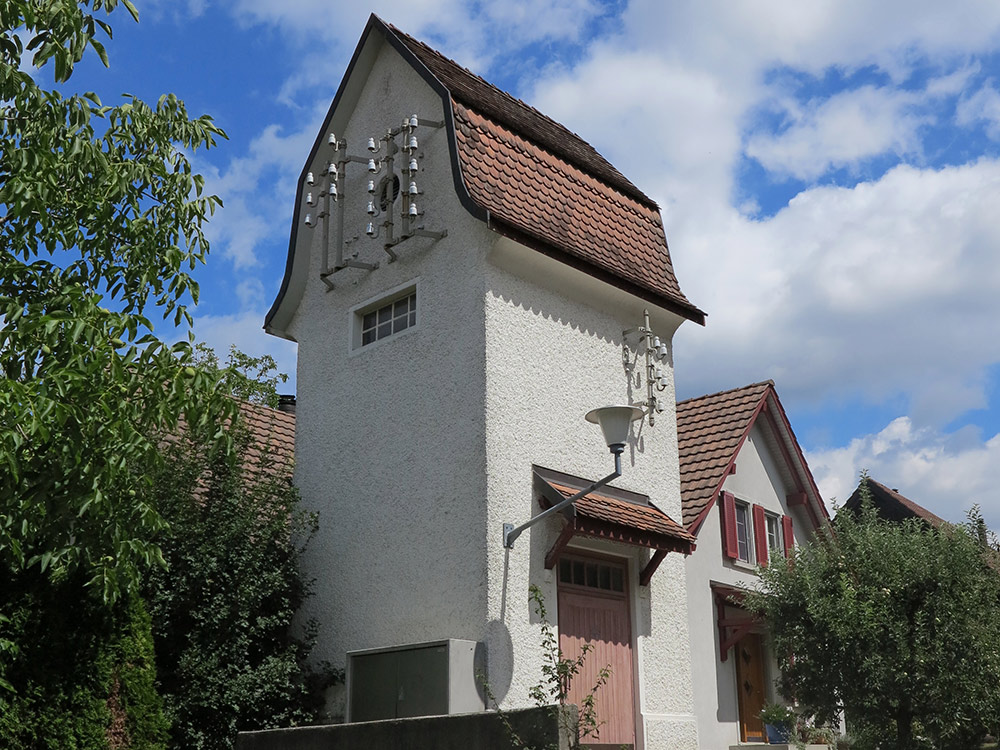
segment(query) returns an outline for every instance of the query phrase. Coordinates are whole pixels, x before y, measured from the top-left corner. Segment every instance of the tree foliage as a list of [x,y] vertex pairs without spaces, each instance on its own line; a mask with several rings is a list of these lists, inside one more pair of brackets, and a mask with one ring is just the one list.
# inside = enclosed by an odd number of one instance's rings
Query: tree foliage
[[996,558],[973,528],[949,525],[936,530],[916,519],[894,524],[877,518],[864,477],[861,514],[838,512],[831,537],[797,549],[791,561],[775,560],[762,572],[759,590],[748,595],[747,606],[767,621],[781,667],[780,691],[821,719],[831,719],[842,709],[861,747],[900,750],[928,747],[946,750],[978,747],[982,737],[1000,723],[1000,622],[995,613],[1000,602],[1000,574],[991,564]]
[[[9,571],[33,568],[72,578],[78,570],[108,602],[136,586],[141,570],[163,560],[152,537],[164,526],[158,508],[150,501],[148,468],[157,465],[159,438],[175,429],[182,415],[194,425],[217,425],[230,402],[219,397],[213,378],[191,366],[195,357],[189,342],[169,346],[153,332],[157,316],[184,328],[192,322],[186,306],[197,299],[198,288],[190,273],[209,252],[202,225],[221,201],[203,193],[203,179],[193,171],[184,153],[212,145],[225,134],[206,116],[190,119],[181,100],[166,94],[153,106],[127,94],[117,106],[104,105],[94,92],[69,95],[43,88],[36,80],[50,71],[60,84],[70,81],[74,66],[90,48],[107,64],[107,53],[98,36],[111,36],[107,18],[119,0],[0,0],[0,375],[0,566]],[[134,18],[138,14],[128,0],[121,1]]]
[[214,350],[204,344],[198,343],[196,347],[197,367],[214,375],[219,381],[220,387],[238,401],[277,408],[279,403],[278,387],[287,381],[287,375],[278,371],[276,362],[271,355],[254,356],[243,352],[232,344],[224,364]]
[[133,594],[111,606],[79,579],[55,580],[33,568],[6,579],[0,611],[12,651],[7,654],[9,689],[0,691],[0,746],[14,750],[27,750],[75,748],[79,750],[102,750],[126,748],[133,750],[163,750],[168,735],[162,700],[156,690],[150,618],[141,599]]
[[[250,434],[239,419],[233,428],[236,451],[213,453],[196,440],[175,445],[161,474],[156,479],[158,502],[171,528],[161,543],[169,569],[151,571],[146,588],[153,624],[159,678],[171,724],[171,747],[203,750],[230,749],[238,731],[314,723],[323,702],[323,691],[334,676],[328,669],[313,673],[305,664],[315,636],[310,623],[302,630],[294,618],[309,589],[298,567],[301,549],[315,529],[316,519],[298,510],[298,495],[291,483],[291,467],[280,462]],[[263,449],[255,463],[249,463],[245,456]]]

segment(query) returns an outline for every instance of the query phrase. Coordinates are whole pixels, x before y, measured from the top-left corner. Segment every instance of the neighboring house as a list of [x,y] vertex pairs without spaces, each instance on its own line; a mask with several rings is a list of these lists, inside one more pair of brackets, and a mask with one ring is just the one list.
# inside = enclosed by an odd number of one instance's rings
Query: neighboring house
[[680,402],[676,406],[684,527],[697,537],[697,551],[687,559],[688,612],[692,642],[693,681],[700,747],[716,750],[745,742],[765,742],[763,726],[757,715],[765,702],[775,700],[776,661],[767,644],[762,625],[750,617],[739,605],[742,589],[752,588],[757,578],[754,566],[767,564],[773,556],[787,555],[795,544],[811,540],[830,519],[771,380]]
[[[916,503],[900,494],[897,489],[892,489],[868,477],[867,481],[872,502],[878,516],[888,521],[897,522],[912,518],[920,519],[935,529],[947,522]],[[861,508],[861,482],[842,508],[856,514]]]
[[[298,185],[285,278],[264,326],[268,332],[298,342],[296,481],[306,507],[320,512],[321,528],[305,554],[306,573],[317,580],[307,613],[322,624],[315,655],[347,669],[348,689],[330,705],[354,720],[481,709],[474,670],[481,669],[500,707],[528,706],[546,656],[528,596],[531,584],[540,587],[563,649],[573,655],[584,641],[596,644],[572,698],[589,689],[597,669],[611,664],[611,680],[598,696],[601,744],[694,750],[698,745],[692,682],[684,555],[693,549],[693,537],[682,527],[672,365],[672,335],[685,320],[703,324],[705,315],[683,295],[674,275],[658,206],[581,139],[562,126],[373,15],[310,153]],[[613,461],[597,427],[583,420],[589,410],[609,404],[651,403],[650,412],[633,423],[622,454],[623,475],[565,512],[547,517],[505,549],[502,525],[521,523],[610,472]]]

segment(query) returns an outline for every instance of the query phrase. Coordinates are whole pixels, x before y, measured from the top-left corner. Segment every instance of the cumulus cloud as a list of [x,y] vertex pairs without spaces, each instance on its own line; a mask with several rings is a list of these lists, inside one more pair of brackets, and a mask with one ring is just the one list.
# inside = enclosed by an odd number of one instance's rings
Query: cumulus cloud
[[905,496],[949,521],[962,522],[966,511],[974,504],[981,505],[988,525],[995,529],[1000,528],[1000,509],[994,501],[995,488],[1000,480],[1000,433],[985,438],[974,428],[967,428],[951,435],[928,428],[917,428],[908,417],[902,416],[893,420],[878,432],[853,439],[847,446],[808,452],[807,459],[822,494],[843,504],[856,487],[860,471],[866,468],[872,478],[899,491]]
[[901,165],[878,180],[850,188],[820,187],[803,192],[773,218],[759,222],[741,218],[676,239],[689,252],[676,255],[686,289],[712,316],[706,329],[682,326],[676,348],[679,385],[697,381],[705,391],[774,376],[783,394],[795,400],[861,396],[874,402],[899,393],[909,394],[914,416],[922,423],[944,424],[967,410],[985,405],[986,368],[1000,360],[1000,342],[989,329],[1000,316],[1000,269],[994,259],[1000,232],[992,218],[1000,193],[1000,162],[986,159],[969,165],[929,171]]
[[780,106],[781,113],[788,124],[780,133],[760,133],[751,137],[746,148],[747,155],[755,159],[770,171],[804,180],[816,179],[835,167],[852,167],[867,158],[891,152],[899,156],[918,153],[921,145],[916,130],[929,119],[915,112],[914,107],[922,100],[918,95],[884,87],[864,86],[823,99],[808,102],[803,106],[793,99],[785,99]]
[[251,142],[247,154],[232,159],[222,167],[210,163],[200,155],[195,160],[196,166],[206,177],[206,191],[220,196],[225,204],[216,213],[207,227],[207,234],[214,247],[239,270],[251,269],[260,263],[256,252],[260,246],[286,234],[295,193],[295,183],[325,113],[325,107],[317,106],[310,116],[304,118],[300,128],[287,134],[280,125],[266,125]]
[[995,140],[1000,140],[1000,94],[995,87],[994,83],[990,81],[959,103],[956,112],[956,120],[958,124],[968,126],[983,122],[989,137]]

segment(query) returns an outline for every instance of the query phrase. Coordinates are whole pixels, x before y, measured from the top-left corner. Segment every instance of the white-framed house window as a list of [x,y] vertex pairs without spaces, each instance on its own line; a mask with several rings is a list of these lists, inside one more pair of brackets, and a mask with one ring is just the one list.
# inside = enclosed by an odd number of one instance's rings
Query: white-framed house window
[[749,506],[745,503],[737,501],[735,505],[736,538],[737,546],[737,559],[742,562],[749,563],[751,561],[753,538],[750,511]]
[[414,281],[391,290],[352,308],[350,312],[351,350],[358,350],[396,336],[402,332],[415,329],[419,321],[418,307],[419,291],[419,284]]
[[782,533],[782,525],[781,518],[775,514],[767,513],[765,515],[768,548],[771,556],[776,557],[784,554],[784,547]]

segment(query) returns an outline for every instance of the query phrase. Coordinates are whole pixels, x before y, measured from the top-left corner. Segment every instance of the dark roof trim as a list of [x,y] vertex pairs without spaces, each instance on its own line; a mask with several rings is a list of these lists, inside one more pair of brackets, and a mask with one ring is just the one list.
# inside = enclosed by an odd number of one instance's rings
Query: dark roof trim
[[349,81],[373,28],[384,29],[385,25],[372,13],[356,47],[341,83],[324,119],[320,132],[315,140],[296,183],[295,208],[292,213],[289,247],[284,274],[279,291],[271,307],[265,317],[264,330],[268,329],[287,291],[292,274],[298,226],[298,208],[301,204],[303,187],[306,175],[317,154],[329,125],[343,96]]
[[455,101],[463,103],[482,115],[523,137],[625,195],[650,208],[659,211],[659,205],[637,187],[582,137],[542,112],[489,82],[420,40],[389,24],[390,29],[404,45],[408,45],[415,56],[426,60],[425,65],[439,76]]

